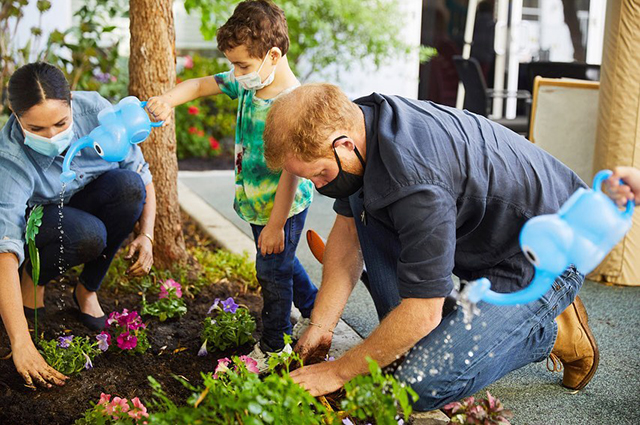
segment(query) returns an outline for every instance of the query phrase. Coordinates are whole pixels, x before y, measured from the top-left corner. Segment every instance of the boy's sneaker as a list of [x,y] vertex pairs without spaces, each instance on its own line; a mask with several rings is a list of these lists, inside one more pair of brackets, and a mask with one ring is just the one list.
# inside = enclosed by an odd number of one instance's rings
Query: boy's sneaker
[[247,355],[257,362],[257,367],[260,375],[267,372],[269,368],[268,364],[269,356],[270,352],[264,352],[260,346],[260,342],[257,342],[254,346],[253,351],[252,349],[251,353]]
[[292,331],[292,335],[291,335],[294,340],[299,340],[300,338],[304,333],[310,325],[310,318],[306,318],[302,317],[298,321],[293,327]]

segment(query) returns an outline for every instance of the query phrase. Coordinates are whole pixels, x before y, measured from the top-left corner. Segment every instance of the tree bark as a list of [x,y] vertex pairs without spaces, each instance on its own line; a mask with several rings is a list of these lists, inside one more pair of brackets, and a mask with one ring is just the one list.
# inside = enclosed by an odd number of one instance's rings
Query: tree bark
[[[131,36],[129,70],[130,77],[129,93],[144,101],[152,96],[162,94],[174,86],[176,79],[175,29],[172,8],[173,0],[130,0],[130,30]],[[175,122],[172,118],[166,127],[154,129],[148,140],[141,144],[142,151],[150,166],[157,195],[157,217],[155,227],[155,240],[154,253],[156,265],[161,268],[171,268],[188,260],[184,239],[177,192],[177,167],[175,126]]]

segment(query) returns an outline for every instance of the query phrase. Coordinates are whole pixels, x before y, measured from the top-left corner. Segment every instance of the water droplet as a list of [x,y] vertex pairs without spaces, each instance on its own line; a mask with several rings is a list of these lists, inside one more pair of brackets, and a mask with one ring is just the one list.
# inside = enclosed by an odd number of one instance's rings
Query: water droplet
[[494,353],[492,352],[491,352],[487,355],[491,358],[495,357],[494,356]]
[[468,323],[465,325],[465,329],[468,331],[472,329],[472,325],[469,323]]
[[423,378],[423,377],[419,375],[416,379],[418,382],[421,382]]
[[486,322],[483,322],[481,323],[482,327],[486,327],[487,326]]
[[467,365],[471,364],[469,363],[471,362],[467,359],[465,359],[464,363]]
[[468,354],[469,357],[473,357],[474,353],[471,351],[469,351]]
[[478,351],[479,347],[478,345],[475,345],[473,348],[474,351]]
[[431,368],[429,371],[429,372],[431,376],[436,376],[434,375],[438,374],[438,369],[434,368]]
[[433,390],[431,394],[435,397],[437,395],[437,391],[435,390]]

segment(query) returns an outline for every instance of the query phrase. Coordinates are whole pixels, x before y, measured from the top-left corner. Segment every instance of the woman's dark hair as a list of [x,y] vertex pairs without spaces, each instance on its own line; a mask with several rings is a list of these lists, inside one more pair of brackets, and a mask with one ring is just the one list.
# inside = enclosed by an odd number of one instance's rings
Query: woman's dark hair
[[11,109],[17,116],[21,116],[31,108],[46,100],[52,99],[65,101],[70,106],[70,87],[62,71],[53,65],[43,62],[37,62],[25,65],[16,70],[11,77],[8,84],[8,96]]

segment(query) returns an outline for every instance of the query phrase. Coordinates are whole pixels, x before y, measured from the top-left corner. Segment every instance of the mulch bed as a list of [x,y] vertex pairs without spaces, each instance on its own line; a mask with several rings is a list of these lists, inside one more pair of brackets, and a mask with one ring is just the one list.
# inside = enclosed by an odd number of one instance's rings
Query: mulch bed
[[[247,354],[252,348],[250,344],[227,352],[215,352],[210,345],[209,356],[198,358],[197,353],[201,343],[200,339],[201,323],[214,299],[233,296],[237,303],[248,307],[260,328],[261,297],[254,293],[245,293],[242,284],[231,282],[217,282],[207,287],[194,298],[186,298],[188,313],[179,320],[160,322],[154,318],[145,317],[151,348],[143,355],[128,355],[109,351],[97,357],[92,370],[84,371],[68,380],[65,386],[34,391],[24,386],[23,380],[16,371],[12,359],[0,360],[0,424],[71,424],[91,406],[91,402],[98,402],[101,392],[128,398],[138,397],[145,403],[150,400],[152,393],[147,377],[151,375],[160,382],[170,398],[181,405],[191,394],[173,375],[184,377],[193,385],[201,384],[201,372],[214,371],[218,358],[238,354]],[[39,330],[44,329],[44,339],[56,338],[69,329],[74,335],[95,337],[97,333],[89,331],[76,319],[77,309],[72,299],[72,289],[76,282],[74,277],[64,277],[61,282],[52,282],[47,286],[45,298],[47,313],[45,321],[38,324]],[[112,288],[104,288],[99,291],[100,302],[105,312],[124,309],[140,310],[141,294],[118,293]],[[0,357],[5,357],[10,351],[9,342],[5,329],[0,326]],[[191,233],[193,226],[185,224]]]

